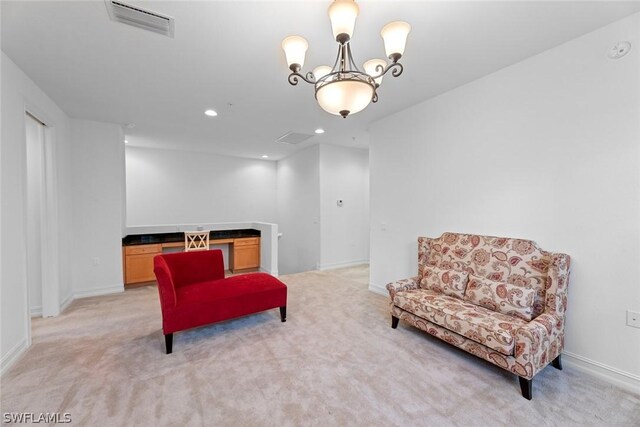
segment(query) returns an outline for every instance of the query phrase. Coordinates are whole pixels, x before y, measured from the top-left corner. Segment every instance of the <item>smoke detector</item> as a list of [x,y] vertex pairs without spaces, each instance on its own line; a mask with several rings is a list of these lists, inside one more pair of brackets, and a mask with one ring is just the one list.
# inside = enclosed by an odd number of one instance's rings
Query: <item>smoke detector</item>
[[123,23],[174,38],[174,18],[116,0],[105,0],[105,2],[109,16],[114,21]]
[[621,41],[612,46],[609,50],[607,56],[611,59],[619,59],[623,57],[629,53],[631,49],[631,43],[627,41]]

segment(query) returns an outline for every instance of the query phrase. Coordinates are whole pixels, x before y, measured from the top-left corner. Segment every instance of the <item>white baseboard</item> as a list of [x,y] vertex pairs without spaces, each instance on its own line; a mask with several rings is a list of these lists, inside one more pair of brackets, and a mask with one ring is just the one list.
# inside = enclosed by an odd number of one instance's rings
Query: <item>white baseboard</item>
[[62,302],[59,309],[60,313],[64,312],[65,309],[73,302],[74,298],[73,299],[73,294],[69,294]]
[[359,260],[355,260],[343,262],[334,263],[320,264],[317,265],[317,269],[322,271],[339,268],[350,267],[359,265],[368,264],[370,260],[366,259]]
[[[564,351],[562,354],[564,363],[576,369],[596,377],[634,393],[640,394],[640,376],[630,373],[621,370],[570,352]],[[386,288],[370,282],[369,287],[370,291],[381,295],[388,296]]]
[[[66,299],[60,304],[59,311],[61,313],[70,305],[73,300],[74,299],[72,294],[69,294]],[[31,307],[30,310],[30,314],[32,318],[37,317],[41,317],[42,315],[42,306],[38,306],[36,307]]]
[[119,284],[115,285],[101,288],[91,289],[77,291],[73,293],[73,300],[77,299],[90,297],[97,296],[107,295],[124,292],[124,284]]
[[626,372],[621,370],[570,352],[562,352],[563,362],[579,370],[597,377],[634,393],[640,394],[640,376]]
[[0,361],[0,375],[3,375],[22,355],[26,351],[28,347],[28,343],[26,338],[17,344],[10,350],[7,353]]
[[35,317],[41,317],[42,315],[42,306],[38,306],[36,307],[31,307],[30,310],[30,314],[32,318]]
[[383,286],[378,285],[370,282],[369,287],[369,291],[385,296],[389,296],[387,289]]

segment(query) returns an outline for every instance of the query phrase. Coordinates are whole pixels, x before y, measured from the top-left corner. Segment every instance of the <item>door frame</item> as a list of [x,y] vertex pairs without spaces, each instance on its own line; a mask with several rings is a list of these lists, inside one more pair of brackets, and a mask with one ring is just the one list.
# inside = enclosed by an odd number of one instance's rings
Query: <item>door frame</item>
[[[42,165],[40,201],[40,234],[39,238],[41,253],[42,318],[59,316],[60,310],[59,238],[58,225],[58,213],[57,170],[55,137],[56,133],[54,123],[49,117],[36,107],[25,102],[24,114],[25,144],[24,149],[26,166],[26,116],[30,116],[41,123],[44,127],[42,146]],[[31,319],[29,299],[29,290],[27,286],[27,308],[29,343],[31,340]],[[25,184],[25,205],[27,201]],[[25,182],[26,184],[26,167],[25,168]]]

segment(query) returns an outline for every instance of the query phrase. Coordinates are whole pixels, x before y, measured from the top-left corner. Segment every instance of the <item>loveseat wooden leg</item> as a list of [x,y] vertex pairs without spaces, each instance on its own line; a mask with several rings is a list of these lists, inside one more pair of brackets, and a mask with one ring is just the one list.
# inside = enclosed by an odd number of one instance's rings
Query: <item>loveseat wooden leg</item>
[[520,386],[521,388],[522,396],[528,400],[532,400],[532,379],[528,379],[521,377],[519,377]]
[[559,370],[561,370],[563,369],[561,359],[561,355],[558,355],[552,362],[552,366],[555,368]]
[[394,316],[392,316],[392,320],[391,327],[394,329],[398,328],[397,327],[399,322],[399,318]]
[[173,337],[173,333],[169,333],[164,335],[165,338],[166,354],[171,354],[172,352]]
[[286,306],[282,306],[284,307],[280,307],[279,310],[280,310],[281,322],[286,322]]

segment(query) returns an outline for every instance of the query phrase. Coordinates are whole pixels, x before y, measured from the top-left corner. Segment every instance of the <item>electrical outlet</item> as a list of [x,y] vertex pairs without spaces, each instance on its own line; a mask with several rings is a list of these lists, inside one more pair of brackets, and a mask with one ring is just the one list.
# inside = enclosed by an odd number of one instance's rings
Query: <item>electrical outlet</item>
[[640,328],[640,312],[629,310],[627,310],[627,325],[632,327],[639,328]]

